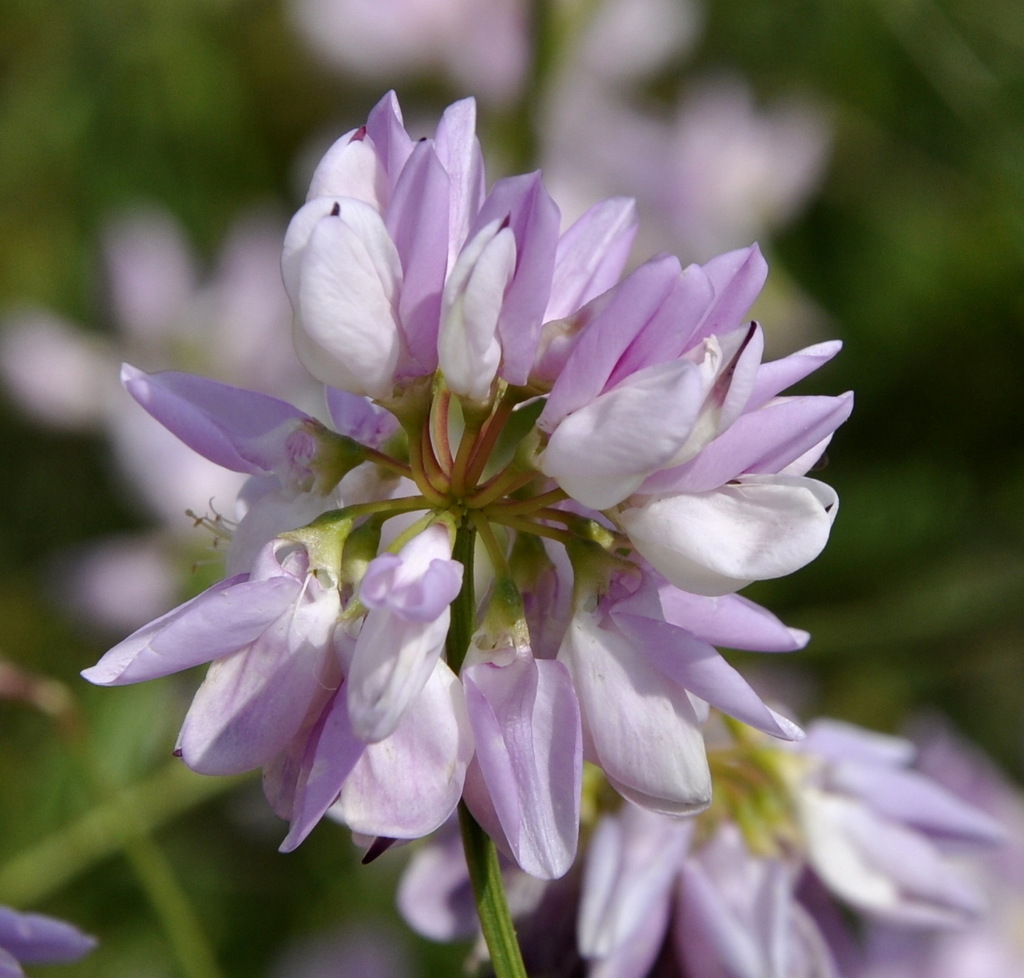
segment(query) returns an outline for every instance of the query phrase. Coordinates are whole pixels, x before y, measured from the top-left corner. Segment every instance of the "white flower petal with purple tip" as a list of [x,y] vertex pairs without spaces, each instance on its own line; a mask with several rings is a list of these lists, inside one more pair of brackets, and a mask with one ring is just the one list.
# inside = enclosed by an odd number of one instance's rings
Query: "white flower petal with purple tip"
[[348,706],[356,734],[368,742],[377,742],[392,734],[401,720],[402,714],[423,688],[443,650],[450,617],[449,605],[461,588],[462,565],[451,559],[451,543],[447,528],[435,523],[409,541],[397,555],[385,554],[371,562],[361,584],[359,598],[370,610],[360,630],[348,678]]
[[480,663],[462,669],[467,709],[476,744],[476,758],[497,817],[517,863],[528,873],[541,878],[559,878],[570,868],[576,852],[582,770],[582,749],[579,708],[569,674],[560,662],[536,660],[526,651],[507,665]]

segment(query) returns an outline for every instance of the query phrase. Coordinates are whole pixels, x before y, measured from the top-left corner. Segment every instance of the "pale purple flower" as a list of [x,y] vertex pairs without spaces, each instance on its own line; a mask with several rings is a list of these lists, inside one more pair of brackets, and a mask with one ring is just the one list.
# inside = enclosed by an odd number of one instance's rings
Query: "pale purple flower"
[[807,738],[792,750],[806,762],[795,797],[810,864],[832,892],[865,913],[895,923],[930,926],[966,922],[981,913],[984,905],[979,891],[955,867],[948,851],[950,844],[994,845],[1004,838],[1000,827],[988,816],[910,766],[916,751],[910,742],[834,721],[818,720],[809,730]]
[[[806,474],[849,411],[852,399],[780,395],[835,354],[839,344],[821,344],[779,361],[762,362],[762,331],[745,317],[768,272],[756,245],[684,269],[672,257],[653,259],[619,282],[635,232],[634,206],[621,198],[598,203],[566,229],[538,173],[508,177],[487,188],[471,99],[450,106],[431,137],[414,141],[391,92],[373,108],[366,124],[334,143],[313,174],[308,199],[288,227],[281,263],[299,356],[328,389],[329,426],[284,400],[184,374],[123,368],[123,384],[148,413],[198,455],[249,478],[238,496],[237,525],[207,518],[226,543],[228,579],[117,644],[86,677],[112,686],[212,663],[178,737],[185,763],[209,774],[263,767],[265,794],[290,827],[282,848],[291,850],[327,814],[363,836],[402,841],[428,834],[447,820],[462,797],[508,859],[540,879],[566,875],[576,856],[587,759],[622,796],[654,813],[686,816],[707,808],[713,792],[703,730],[713,708],[783,741],[801,737],[800,728],[765,704],[713,645],[772,651],[799,649],[808,638],[732,592],[752,581],[787,574],[811,560],[825,543],[836,510],[836,494]],[[447,647],[453,604],[471,585],[478,600],[457,605],[468,650]],[[473,578],[462,562],[474,543]]]
[[21,964],[49,964],[75,961],[87,954],[96,946],[96,941],[69,923],[41,914],[20,912],[7,907],[0,907],[0,978],[21,978],[24,974]]
[[369,563],[358,590],[361,603],[369,610],[358,634],[348,673],[348,709],[355,733],[370,744],[384,739],[396,729],[405,710],[423,688],[439,660],[447,637],[450,604],[461,588],[463,565],[451,559],[451,539],[445,526],[435,524],[414,537],[396,554],[383,554]]
[[[585,974],[590,978],[837,978],[841,975],[859,978],[945,978],[954,974],[1017,974],[1012,927],[998,939],[989,921],[954,928],[955,915],[932,907],[922,914],[920,895],[905,894],[898,914],[853,900],[854,909],[866,912],[864,948],[838,914],[832,897],[847,899],[863,880],[837,881],[830,872],[822,876],[832,895],[813,874],[822,865],[815,832],[802,818],[805,796],[827,782],[874,806],[883,847],[889,831],[882,822],[901,822],[906,830],[901,841],[912,858],[919,856],[921,839],[990,844],[1000,835],[993,822],[976,808],[943,790],[934,779],[906,767],[908,743],[832,721],[815,721],[806,741],[787,748],[745,733],[732,742],[717,741],[713,755],[729,774],[729,789],[715,807],[690,819],[671,818],[627,802],[613,803],[591,782],[587,798],[589,832],[578,873],[524,891],[514,910],[525,958],[538,973]],[[399,908],[413,927],[437,940],[465,939],[472,925],[465,863],[443,838],[416,854],[401,885]],[[975,847],[957,868],[948,856],[941,867],[926,858],[915,879],[931,874],[931,893],[962,893],[957,870],[985,875],[986,854]],[[884,868],[906,885],[909,860],[893,849]],[[824,855],[859,873],[843,854],[849,843],[840,841]],[[1007,971],[954,971],[953,964],[1006,966]],[[1016,891],[999,891],[1008,905],[1007,923],[1018,904]],[[508,869],[505,886],[515,895],[520,875]],[[1016,868],[1016,850],[1001,853]],[[1000,811],[1011,800],[998,790]],[[566,918],[576,921],[570,932],[563,927]]]
[[866,929],[863,959],[851,974],[856,978],[955,978],[962,975],[998,975],[1002,978],[1024,977],[1024,936],[1020,924],[1024,906],[1024,803],[1019,786],[1012,784],[977,747],[964,741],[942,721],[932,719],[915,725],[914,739],[919,746],[916,767],[958,797],[967,799],[993,818],[1005,832],[1004,842],[989,852],[970,853],[971,858],[953,856],[959,870],[967,874],[984,898],[984,911],[976,920],[950,928],[906,928],[874,919]]

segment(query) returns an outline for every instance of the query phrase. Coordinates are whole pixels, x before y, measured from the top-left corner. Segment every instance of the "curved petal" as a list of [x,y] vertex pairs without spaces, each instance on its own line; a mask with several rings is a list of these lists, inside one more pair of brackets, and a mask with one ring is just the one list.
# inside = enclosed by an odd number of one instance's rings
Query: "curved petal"
[[292,793],[289,832],[279,847],[282,852],[292,851],[302,842],[336,800],[345,781],[368,746],[354,735],[349,719],[344,687],[334,694],[309,733],[297,770],[293,772],[295,783]]
[[570,868],[576,853],[582,771],[582,746],[579,708],[567,669],[559,662],[534,660],[528,653],[505,666],[483,663],[463,669],[467,709],[476,744],[476,758],[496,812],[515,859],[528,874],[545,879],[559,878]]
[[605,200],[591,207],[560,237],[557,248],[551,294],[543,318],[547,320],[564,318],[616,284],[628,257],[637,229],[636,204],[632,199],[619,197]]
[[432,673],[444,648],[450,616],[447,606],[436,620],[424,623],[403,621],[384,609],[372,611],[368,614],[357,639],[347,684],[349,709],[354,729],[363,740],[374,744],[392,735]]
[[465,98],[454,103],[446,108],[437,126],[434,143],[434,149],[450,179],[449,218],[448,225],[449,237],[448,260],[449,266],[454,262],[468,235],[470,224],[474,220],[484,198],[485,187],[484,164],[479,142],[475,134],[476,104],[474,98]]
[[501,359],[502,348],[497,336],[497,328],[506,289],[515,270],[516,248],[513,232],[496,220],[478,232],[459,256],[450,274],[444,290],[438,352],[440,367],[451,390],[458,395],[477,401],[486,400]]
[[318,712],[338,678],[330,674],[334,656],[331,638],[340,607],[337,589],[322,590],[313,578],[308,584],[304,595],[246,649],[213,663],[187,714],[177,742],[183,759],[190,768],[202,774],[235,774],[260,767],[284,749],[312,712]]
[[219,583],[182,605],[138,630],[108,651],[97,664],[81,672],[84,678],[99,685],[122,685],[164,676],[231,654],[255,641],[292,603],[301,588],[301,581],[285,575],[250,582],[241,575]]
[[148,374],[128,364],[123,364],[121,374],[122,382],[129,393],[146,411],[183,442],[202,456],[230,470],[250,474],[269,474],[286,462],[286,437],[300,422],[311,420],[304,412],[279,399],[185,373],[170,371]]
[[598,961],[612,956],[634,942],[649,920],[661,921],[663,938],[673,883],[691,836],[693,822],[668,819],[627,803],[614,815],[607,815],[600,820],[590,840],[584,866],[578,922],[578,940],[581,953],[585,958]]
[[437,342],[442,290],[448,263],[447,253],[437,243],[448,240],[449,200],[449,178],[430,143],[423,141],[416,145],[397,182],[385,216],[386,225],[400,257],[403,271],[402,287],[398,302],[399,319],[408,351],[414,363],[407,368],[415,376],[432,373],[437,364]]
[[613,611],[612,616],[624,636],[654,665],[667,677],[717,709],[751,726],[786,740],[802,739],[803,733],[796,724],[767,707],[740,674],[712,647],[679,628],[666,622]]
[[825,441],[850,415],[853,405],[852,392],[836,397],[800,397],[786,398],[740,417],[722,434],[704,447],[692,460],[677,468],[656,474],[641,487],[644,493],[705,492],[723,485],[745,473],[777,473],[817,445],[824,447]]
[[367,204],[343,198],[314,226],[301,258],[297,308],[293,329],[297,352],[305,367],[322,382],[358,394],[384,398],[391,393],[402,343],[396,317],[402,270],[399,254],[379,214]]
[[498,324],[502,350],[501,376],[513,385],[525,385],[536,354],[543,315],[550,292],[560,224],[559,210],[542,184],[539,173],[504,178],[496,183],[481,208],[470,234],[496,220],[507,222],[515,237],[517,261],[514,274],[506,292]]
[[618,503],[635,491],[649,474],[670,460],[686,441],[700,409],[703,391],[699,369],[688,360],[675,360],[645,369],[561,420],[537,462],[542,471],[556,480],[573,498],[594,509],[604,509]]
[[639,553],[675,586],[698,594],[713,595],[735,591],[754,581],[789,575],[818,556],[826,543],[837,506],[837,496],[828,486],[808,478],[787,476],[750,476],[711,492],[648,498],[637,505],[623,508],[617,518]]
[[611,629],[600,628],[594,614],[578,612],[570,623],[558,655],[572,675],[580,704],[588,758],[599,764],[616,790],[634,803],[654,811],[674,815],[693,814],[706,808],[711,798],[711,783],[704,743],[698,720],[686,691],[668,679],[622,636]]
[[396,839],[418,838],[438,828],[453,812],[461,796],[466,769],[473,752],[473,737],[466,714],[461,685],[446,664],[438,661],[422,692],[407,709],[398,728],[385,740],[368,746],[343,784],[338,800],[328,813],[358,833]]
[[[0,907],[0,947],[15,959],[15,963],[36,964],[67,962],[75,960],[92,950],[96,945],[96,940],[65,921],[41,914],[20,912],[8,907]],[[10,973],[18,975],[22,973],[20,968]],[[6,963],[0,958],[0,968]]]
[[695,636],[715,646],[764,652],[791,651],[803,648],[811,636],[805,631],[788,627],[768,610],[742,596],[734,594],[715,596],[695,595],[666,584],[659,588],[660,605],[666,621],[685,629]]

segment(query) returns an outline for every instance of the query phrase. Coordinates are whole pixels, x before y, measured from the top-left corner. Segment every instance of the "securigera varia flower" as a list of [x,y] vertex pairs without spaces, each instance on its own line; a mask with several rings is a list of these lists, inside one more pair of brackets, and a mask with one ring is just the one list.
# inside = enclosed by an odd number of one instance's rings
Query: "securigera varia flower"
[[138,402],[195,451],[249,478],[230,531],[226,579],[122,641],[84,674],[97,684],[131,683],[212,662],[182,726],[177,751],[199,773],[224,774],[261,768],[270,804],[291,824],[283,849],[296,846],[325,813],[381,843],[424,836],[443,823],[462,798],[499,847],[531,875],[554,878],[566,872],[576,852],[583,760],[592,761],[625,798],[656,813],[685,816],[708,806],[712,787],[701,727],[710,706],[781,739],[799,738],[799,728],[767,707],[713,646],[780,652],[801,647],[808,638],[734,592],[750,582],[789,574],[814,558],[825,544],[838,503],[834,491],[806,475],[851,407],[851,397],[779,396],[838,352],[839,343],[821,343],[778,361],[762,363],[762,333],[745,315],[764,282],[767,266],[755,245],[688,268],[663,255],[622,276],[636,227],[631,201],[616,198],[596,205],[565,230],[538,173],[501,179],[487,191],[471,99],[446,110],[432,139],[410,138],[393,95],[386,96],[361,127],[338,139],[315,170],[308,198],[285,235],[282,273],[295,310],[293,339],[304,365],[327,386],[327,424],[277,399],[178,373],[147,374],[126,365],[123,383]]

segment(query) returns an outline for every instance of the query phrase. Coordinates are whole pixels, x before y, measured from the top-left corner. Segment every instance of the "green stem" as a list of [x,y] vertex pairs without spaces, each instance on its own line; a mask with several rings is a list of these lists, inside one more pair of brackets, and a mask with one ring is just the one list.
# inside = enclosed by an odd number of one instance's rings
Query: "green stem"
[[[145,781],[119,791],[98,804],[74,822],[11,859],[0,871],[0,902],[21,906],[36,905],[104,859],[124,849],[133,841],[149,834],[165,823],[239,784],[242,779],[202,777],[190,771],[179,760],[173,760]],[[129,820],[124,817],[126,806],[135,816]]]
[[[477,823],[463,803],[459,805],[459,814],[466,860],[473,887],[481,927],[489,950],[496,978],[527,978],[504,892],[496,850],[489,837]],[[476,608],[473,575],[473,560],[476,538],[476,528],[465,523],[458,528],[453,549],[453,558],[461,562],[464,568],[462,587],[451,606],[451,621],[446,642],[447,662],[454,672],[459,673],[475,628]]]
[[460,803],[459,814],[464,849],[482,930],[489,950],[496,978],[528,978],[526,972],[505,895],[496,849],[490,838],[475,820],[464,803]]
[[476,537],[475,527],[463,523],[457,530],[453,551],[453,559],[463,564],[463,576],[461,590],[452,603],[449,629],[446,641],[446,655],[448,664],[455,674],[459,674],[475,628],[476,609],[474,587],[474,556]]

